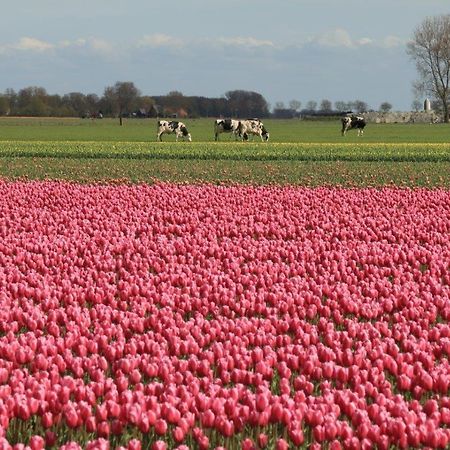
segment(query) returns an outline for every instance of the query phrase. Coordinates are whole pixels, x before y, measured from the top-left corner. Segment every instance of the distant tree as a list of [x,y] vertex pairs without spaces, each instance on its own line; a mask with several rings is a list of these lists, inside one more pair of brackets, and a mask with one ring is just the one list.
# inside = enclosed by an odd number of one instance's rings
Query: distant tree
[[87,111],[90,113],[97,113],[102,112],[100,113],[104,114],[104,112],[102,109],[102,102],[100,98],[95,94],[91,93],[86,95],[86,99]]
[[130,113],[136,109],[138,98],[140,95],[140,91],[135,86],[133,82],[116,82],[114,86],[107,87],[105,88],[103,98],[107,107],[119,117],[120,125],[122,125],[123,114]]
[[421,101],[418,99],[416,99],[412,102],[411,106],[412,110],[417,112],[422,109],[423,106]]
[[84,117],[89,111],[88,103],[85,95],[81,93],[77,92],[72,92],[67,94],[62,97],[62,101],[63,105],[71,111],[74,116]]
[[317,108],[317,102],[313,100],[311,100],[307,102],[305,108],[308,111],[315,111]]
[[348,102],[340,101],[336,101],[334,104],[335,110],[339,111],[340,112],[345,112],[352,109]]
[[14,115],[16,110],[17,104],[17,94],[13,89],[9,88],[5,90],[4,96],[7,98],[9,106],[9,114]]
[[73,116],[73,111],[69,108],[66,107],[63,103],[61,96],[57,94],[47,95],[45,102],[49,109],[51,116],[55,116],[62,117]]
[[412,59],[416,62],[416,66],[419,76],[419,80],[415,83],[416,90],[422,91],[440,102],[440,108],[443,114],[444,122],[450,123],[450,14],[432,17],[428,17],[418,26],[414,32],[412,40],[407,44],[407,52]]
[[171,91],[165,96],[163,96],[163,103],[162,101],[163,109],[163,115],[167,116],[176,115],[179,110],[183,109],[187,109],[186,105],[188,101],[186,97],[179,91]]
[[299,101],[294,99],[289,102],[289,108],[295,111],[299,111],[301,107],[302,103]]
[[155,108],[155,102],[153,98],[149,96],[141,96],[138,100],[138,108],[142,110],[147,115],[153,115]]
[[8,97],[5,95],[0,95],[0,115],[5,115],[9,114],[10,110],[9,101]]
[[353,103],[353,110],[354,108],[355,112],[360,113],[364,112],[368,110],[368,106],[366,102],[359,100],[355,100]]
[[22,115],[29,116],[46,116],[50,115],[51,111],[49,107],[46,102],[48,97],[47,93],[45,89],[41,87],[32,86],[19,90],[17,97],[17,113]]
[[229,105],[232,115],[236,117],[245,117],[249,118],[256,117],[267,117],[269,114],[268,104],[262,95],[256,92],[241,90],[233,90],[225,93],[225,98]]
[[321,112],[328,112],[332,111],[332,103],[331,101],[327,99],[323,99],[320,104],[320,108],[319,108]]
[[389,112],[392,108],[392,104],[391,104],[388,102],[383,102],[382,104],[381,102],[380,109],[379,107],[380,112],[385,113]]
[[275,101],[274,109],[285,109],[285,105],[284,102],[280,101],[276,102]]
[[437,111],[442,114],[443,113],[442,108],[442,104],[439,100],[435,99],[434,98],[431,102],[431,108],[433,111]]

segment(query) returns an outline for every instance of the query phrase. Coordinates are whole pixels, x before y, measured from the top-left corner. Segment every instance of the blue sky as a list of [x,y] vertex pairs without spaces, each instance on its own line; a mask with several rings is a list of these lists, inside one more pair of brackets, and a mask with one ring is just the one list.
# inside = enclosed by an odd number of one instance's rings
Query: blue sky
[[414,98],[411,86],[416,74],[414,63],[406,56],[405,47],[415,28],[425,17],[450,12],[450,2],[446,0],[230,0],[171,0],[166,2],[149,0],[38,0],[0,1],[0,92],[10,87],[17,90],[27,86],[42,86],[50,93],[62,94],[76,91],[101,95],[105,87],[120,81],[133,81],[144,95],[160,95],[177,89],[187,95],[222,96],[227,90],[244,89],[260,92],[272,105],[278,101],[300,100],[303,104],[310,100],[363,100],[376,110],[383,101],[389,101],[398,110],[409,109]]

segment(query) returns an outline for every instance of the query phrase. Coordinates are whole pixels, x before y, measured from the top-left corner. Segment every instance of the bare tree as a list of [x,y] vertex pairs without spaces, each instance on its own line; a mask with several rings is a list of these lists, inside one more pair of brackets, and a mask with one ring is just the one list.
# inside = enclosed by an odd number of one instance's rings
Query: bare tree
[[323,99],[320,104],[320,108],[319,108],[321,112],[328,112],[332,111],[332,103],[331,101],[327,99]]
[[383,102],[382,104],[381,102],[380,109],[379,107],[380,112],[386,113],[392,110],[392,104],[388,102]]
[[450,67],[450,15],[441,15],[427,18],[415,29],[412,41],[407,44],[407,52],[411,58],[415,61],[419,76],[419,82],[414,85],[424,92],[425,92],[441,103],[444,122],[449,123]]
[[296,111],[300,110],[301,106],[302,103],[299,101],[294,99],[289,102],[289,106],[292,110]]
[[130,113],[136,106],[138,97],[140,96],[140,91],[135,86],[133,82],[116,82],[114,86],[106,87],[103,96],[104,100],[117,115],[118,113],[120,125],[122,125],[122,118],[125,113]]
[[340,101],[336,101],[334,104],[335,110],[339,111],[340,112],[346,112],[352,109],[352,103],[350,102]]
[[311,100],[307,102],[305,108],[309,111],[316,111],[317,107],[317,102],[313,100]]
[[412,110],[417,112],[422,108],[422,104],[420,100],[419,99],[416,99],[412,102],[411,106]]
[[368,106],[367,103],[361,100],[356,100],[352,102],[352,105],[355,110],[357,113],[361,113],[366,111],[368,110]]

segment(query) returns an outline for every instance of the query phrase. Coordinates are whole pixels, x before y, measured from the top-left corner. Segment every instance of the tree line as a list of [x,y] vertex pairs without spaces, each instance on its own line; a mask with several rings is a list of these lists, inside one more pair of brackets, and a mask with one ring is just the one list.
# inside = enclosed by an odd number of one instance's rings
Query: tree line
[[[235,117],[239,118],[264,117],[288,118],[311,115],[323,115],[338,114],[350,111],[358,113],[369,110],[366,102],[360,100],[332,102],[325,99],[320,102],[310,100],[303,105],[300,100],[291,100],[287,106],[282,102],[276,102],[271,112],[269,103],[260,93],[243,90],[230,90],[221,97],[215,98],[200,96],[187,96],[178,91],[172,91],[165,95],[151,96],[143,95],[133,82],[118,82],[113,85],[106,87],[102,96],[73,92],[64,95],[50,94],[42,87],[26,87],[17,92],[8,88],[0,97],[0,115],[19,116],[88,117],[180,117]],[[390,109],[391,105],[386,102],[380,108]]]
[[7,89],[0,97],[0,115],[19,116],[91,117],[206,117],[210,116],[265,117],[270,116],[269,105],[262,95],[256,92],[241,90],[228,91],[221,98],[211,98],[200,96],[186,96],[177,91],[170,92],[166,95],[158,96],[143,95],[133,82],[117,82],[112,86],[106,87],[102,96],[77,92],[61,95],[50,95],[43,87],[27,87],[16,92],[12,89]]

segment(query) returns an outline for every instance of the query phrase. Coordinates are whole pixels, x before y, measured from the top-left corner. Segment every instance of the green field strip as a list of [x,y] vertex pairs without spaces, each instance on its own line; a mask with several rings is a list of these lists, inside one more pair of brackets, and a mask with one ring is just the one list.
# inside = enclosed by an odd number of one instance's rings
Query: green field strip
[[251,161],[217,160],[134,159],[88,158],[73,159],[61,158],[6,158],[0,158],[0,179],[15,180],[64,180],[85,183],[153,183],[164,182],[188,184],[208,183],[219,184],[284,185],[295,185],[311,187],[320,186],[369,187],[391,186],[395,185],[405,187],[450,188],[450,162],[372,162],[350,161]]
[[0,157],[28,158],[33,157],[44,157],[75,159],[83,158],[104,159],[136,159],[141,160],[154,159],[201,160],[271,161],[350,161],[435,162],[450,162],[450,143],[307,143],[277,143],[207,142],[203,143],[167,142],[158,143],[150,142],[66,141],[0,141]]

